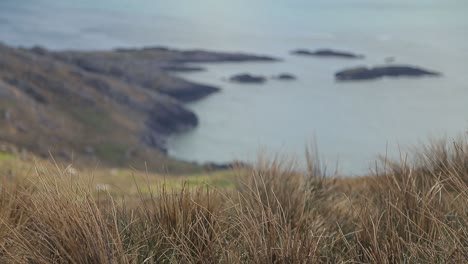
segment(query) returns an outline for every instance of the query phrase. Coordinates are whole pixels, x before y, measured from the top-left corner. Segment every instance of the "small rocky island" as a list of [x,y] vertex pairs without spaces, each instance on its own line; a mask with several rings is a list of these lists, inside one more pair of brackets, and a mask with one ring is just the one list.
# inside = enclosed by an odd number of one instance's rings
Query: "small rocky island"
[[[243,74],[238,74],[231,77],[229,79],[230,82],[234,82],[244,84],[262,84],[266,82],[267,78],[264,76],[258,75],[254,75],[247,73],[241,73]],[[294,75],[289,73],[280,73],[282,74],[275,75],[270,78],[274,80],[285,81],[292,81],[297,79],[298,78]]]
[[359,67],[347,69],[340,71],[335,74],[335,79],[339,81],[367,80],[372,80],[381,78],[386,77],[412,77],[435,76],[433,77],[441,76],[441,73],[424,69],[418,67],[410,66],[403,66],[393,65],[391,66],[378,66],[370,68],[366,67]]
[[292,74],[288,73],[281,73],[281,74],[273,76],[272,79],[284,81],[292,81],[297,79],[297,77]]
[[314,51],[310,51],[305,49],[299,49],[291,52],[292,55],[308,56],[323,57],[334,57],[338,58],[355,59],[362,59],[366,56],[359,54],[355,54],[350,52],[333,50],[329,49],[322,49]]
[[233,76],[229,78],[229,81],[238,83],[247,84],[262,84],[266,82],[267,80],[264,76],[254,75],[253,75],[246,73],[241,73],[243,74],[238,74]]

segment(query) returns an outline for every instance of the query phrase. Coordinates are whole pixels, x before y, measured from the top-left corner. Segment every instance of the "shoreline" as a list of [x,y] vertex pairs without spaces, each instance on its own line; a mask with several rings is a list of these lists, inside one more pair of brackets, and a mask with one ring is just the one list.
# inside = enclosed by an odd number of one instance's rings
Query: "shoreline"
[[[185,103],[199,100],[221,89],[217,87],[191,82],[171,74],[182,71],[200,71],[205,69],[186,64],[207,63],[239,63],[256,61],[271,62],[280,61],[276,58],[243,53],[224,53],[199,50],[179,50],[158,47],[148,48],[115,49],[110,51],[51,51],[41,47],[17,48],[0,44],[0,63],[3,70],[0,74],[0,90],[6,95],[0,104],[0,108],[4,109],[6,122],[0,124],[7,132],[0,135],[1,139],[45,157],[50,153],[66,160],[71,160],[73,156],[91,160],[102,160],[104,164],[127,166],[137,159],[148,161],[150,157],[161,156],[157,160],[175,160],[167,155],[166,140],[169,135],[189,130],[198,125],[198,116],[185,107]],[[176,162],[188,163],[189,168],[193,163],[177,160]],[[30,105],[30,109],[19,107]],[[155,166],[162,165],[156,160]],[[13,106],[7,102],[13,102]]]

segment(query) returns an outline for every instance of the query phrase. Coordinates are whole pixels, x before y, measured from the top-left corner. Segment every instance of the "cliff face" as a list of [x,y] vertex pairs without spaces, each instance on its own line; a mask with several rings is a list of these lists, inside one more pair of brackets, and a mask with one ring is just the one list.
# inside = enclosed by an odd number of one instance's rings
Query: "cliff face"
[[212,62],[235,59],[242,60],[260,60],[264,58],[255,56],[201,52],[182,52],[165,49],[122,50],[105,52],[51,52],[41,48],[34,48],[30,50],[13,48],[0,44],[0,141],[9,142],[44,156],[51,154],[56,158],[78,162],[82,160],[99,160],[102,164],[115,166],[142,165],[146,161],[152,169],[184,168],[192,166],[168,159],[165,155],[165,138],[169,134],[192,128],[198,124],[197,116],[185,108],[182,102],[198,99],[217,91],[216,87],[191,83],[168,74],[167,69],[183,69],[186,62]]

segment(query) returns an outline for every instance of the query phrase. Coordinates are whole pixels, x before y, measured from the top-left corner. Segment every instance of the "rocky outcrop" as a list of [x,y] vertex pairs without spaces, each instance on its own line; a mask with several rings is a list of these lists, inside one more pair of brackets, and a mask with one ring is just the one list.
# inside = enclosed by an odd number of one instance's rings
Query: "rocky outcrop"
[[192,112],[188,110],[170,98],[165,99],[167,100],[156,102],[152,108],[148,109],[148,116],[145,123],[147,129],[144,131],[141,138],[143,143],[153,148],[159,149],[163,153],[167,154],[166,141],[167,136],[173,133],[183,132],[198,126],[198,117]]
[[195,114],[176,102],[166,101],[161,103],[155,104],[148,112],[148,117],[146,122],[147,126],[153,130],[163,134],[169,134],[173,133],[182,132],[195,127],[198,125],[198,118]]
[[[173,62],[182,63],[205,63],[228,62],[275,62],[280,61],[280,59],[269,56],[247,54],[245,53],[230,53],[210,52],[202,50],[192,50],[188,51],[177,52],[179,56],[174,57]],[[168,50],[168,52],[176,52],[178,51],[172,50]]]
[[[219,88],[203,84],[193,83],[171,75],[169,72],[176,71],[201,71],[204,69],[200,67],[187,66],[188,63],[205,63],[258,61],[273,62],[279,60],[274,58],[266,56],[259,56],[240,53],[225,53],[202,51],[203,50],[181,51],[160,47],[148,48],[139,49],[119,49],[115,51],[101,52],[76,52],[72,51],[60,52],[54,52],[53,56],[58,59],[75,65],[88,72],[109,76],[115,78],[133,85],[137,85],[150,90],[167,95],[177,100],[185,102],[194,101],[219,91]],[[42,49],[40,53],[46,53]]]
[[287,73],[281,73],[281,74],[274,76],[273,75],[273,79],[284,81],[292,81],[297,79],[297,77],[291,74]]
[[175,66],[171,65],[169,66],[165,66],[161,68],[163,71],[172,72],[200,72],[205,70],[205,69],[201,67],[191,66]]
[[178,82],[177,87],[171,87],[168,83],[168,86],[163,85],[158,87],[158,92],[162,94],[167,95],[179,101],[184,102],[189,102],[198,100],[203,98],[211,94],[218,92],[220,89],[213,86],[195,83],[182,80],[175,80]]
[[441,74],[437,72],[411,66],[399,66],[394,65],[390,66],[379,66],[371,68],[365,67],[359,67],[348,69],[343,70],[336,73],[335,76],[336,80],[341,81],[366,80],[370,80],[377,79],[385,77],[412,77],[435,76],[440,76]]
[[241,74],[238,74],[233,76],[229,78],[229,81],[238,83],[247,84],[262,84],[266,82],[268,80],[263,76],[258,76],[245,73]]
[[349,52],[332,50],[330,49],[323,49],[315,51],[311,51],[302,49],[298,49],[291,52],[291,54],[296,55],[306,56],[325,57],[335,57],[339,58],[356,59],[363,59],[365,55],[356,54]]

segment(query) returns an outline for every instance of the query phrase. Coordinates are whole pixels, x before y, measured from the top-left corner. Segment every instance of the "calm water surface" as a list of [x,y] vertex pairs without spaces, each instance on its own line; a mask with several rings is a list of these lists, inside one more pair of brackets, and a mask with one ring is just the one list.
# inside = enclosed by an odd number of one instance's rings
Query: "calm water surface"
[[[259,150],[301,155],[306,145],[316,141],[324,160],[334,165],[338,160],[342,173],[364,173],[380,154],[387,152],[392,157],[398,157],[400,146],[404,152],[410,147],[434,137],[453,138],[463,133],[467,127],[468,113],[468,2],[460,0],[433,1],[427,0],[342,0],[235,1],[221,0],[99,0],[64,1],[46,0],[0,0],[0,40],[11,45],[31,46],[37,44],[54,49],[106,49],[118,47],[162,45],[180,48],[200,48],[224,51],[244,51],[271,55],[283,58],[284,62],[203,65],[208,71],[180,75],[191,80],[220,86],[223,90],[219,93],[187,106],[199,115],[202,124],[193,131],[170,138],[170,153],[176,157],[197,161],[229,161],[234,159],[249,160],[254,159]],[[395,57],[397,63],[408,63],[443,72],[444,78],[382,80],[369,82],[334,83],[333,72],[349,66],[381,64],[389,56]],[[362,61],[305,58],[288,56],[288,51],[297,48],[325,48],[350,50],[368,56]],[[290,82],[269,81],[266,85],[237,85],[222,80],[241,71],[270,76],[282,72],[289,72],[298,76],[298,81]]]

